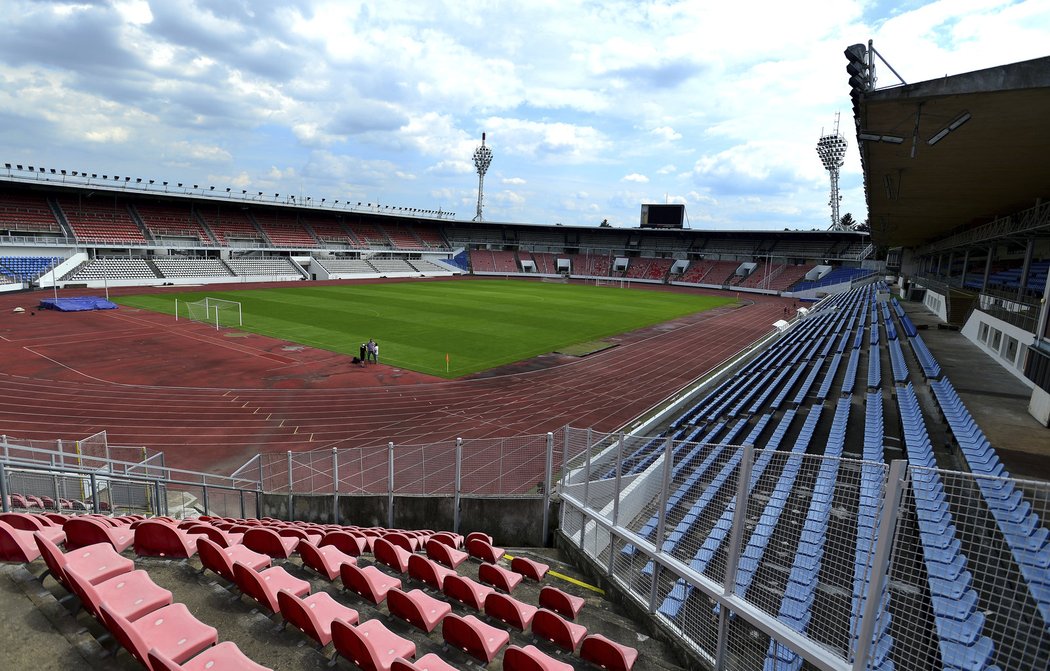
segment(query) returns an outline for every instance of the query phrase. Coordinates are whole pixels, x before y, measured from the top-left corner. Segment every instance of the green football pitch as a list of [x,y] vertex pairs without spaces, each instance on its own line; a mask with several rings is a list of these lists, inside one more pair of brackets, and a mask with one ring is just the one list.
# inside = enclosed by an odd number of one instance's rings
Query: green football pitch
[[130,295],[114,299],[123,305],[173,314],[177,297],[180,319],[188,317],[186,304],[208,297],[241,302],[243,315],[242,330],[350,355],[358,355],[360,344],[373,337],[380,345],[380,363],[451,379],[735,302],[732,298],[639,289],[507,280],[477,280],[391,283],[325,286],[295,286],[237,291],[200,290],[182,293]]

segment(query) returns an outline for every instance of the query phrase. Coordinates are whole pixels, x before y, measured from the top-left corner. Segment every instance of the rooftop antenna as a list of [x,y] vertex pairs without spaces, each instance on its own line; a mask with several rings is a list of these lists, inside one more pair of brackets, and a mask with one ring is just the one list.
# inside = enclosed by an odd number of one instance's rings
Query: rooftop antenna
[[830,195],[829,204],[831,208],[831,225],[828,230],[835,231],[843,231],[847,230],[842,224],[840,216],[840,202],[842,198],[839,192],[839,170],[843,164],[847,149],[848,143],[839,131],[839,120],[840,114],[836,111],[834,130],[832,134],[823,134],[818,141],[816,149],[825,169],[829,172],[830,180]]
[[482,221],[483,199],[483,187],[484,177],[491,163],[493,155],[491,149],[485,145],[486,133],[482,132],[482,144],[476,148],[473,154],[473,161],[479,178],[478,197],[477,201],[476,214],[473,221]]

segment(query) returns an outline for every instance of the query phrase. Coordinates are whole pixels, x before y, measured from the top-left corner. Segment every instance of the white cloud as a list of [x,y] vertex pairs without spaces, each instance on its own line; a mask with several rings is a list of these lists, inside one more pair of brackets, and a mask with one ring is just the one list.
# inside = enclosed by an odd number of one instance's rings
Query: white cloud
[[521,185],[526,184],[526,180],[522,178],[518,177],[512,177],[508,178],[502,178],[501,183],[508,185]]
[[637,183],[641,183],[643,184],[649,182],[649,178],[644,175],[637,173],[631,173],[621,178],[621,181]]

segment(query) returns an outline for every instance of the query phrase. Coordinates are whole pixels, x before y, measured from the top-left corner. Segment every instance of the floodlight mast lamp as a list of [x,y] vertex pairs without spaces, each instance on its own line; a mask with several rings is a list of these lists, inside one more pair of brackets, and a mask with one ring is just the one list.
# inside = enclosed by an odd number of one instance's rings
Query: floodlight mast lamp
[[823,135],[818,141],[816,149],[824,167],[829,172],[830,180],[830,195],[829,204],[831,208],[831,225],[828,230],[837,231],[847,230],[842,226],[840,214],[839,170],[844,162],[848,144],[845,138],[839,133],[839,115],[837,112],[833,134]]
[[482,144],[476,148],[473,154],[473,161],[479,178],[478,195],[476,210],[474,221],[482,221],[483,199],[483,189],[484,177],[491,163],[493,156],[491,149],[485,145],[486,134],[483,131],[482,138]]

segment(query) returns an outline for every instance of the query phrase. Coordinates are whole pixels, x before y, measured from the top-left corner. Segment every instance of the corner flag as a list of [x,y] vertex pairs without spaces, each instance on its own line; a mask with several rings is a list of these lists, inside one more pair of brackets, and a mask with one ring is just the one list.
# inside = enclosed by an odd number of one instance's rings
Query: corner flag
[[446,373],[449,372],[449,355],[447,352],[445,357],[446,363]]

